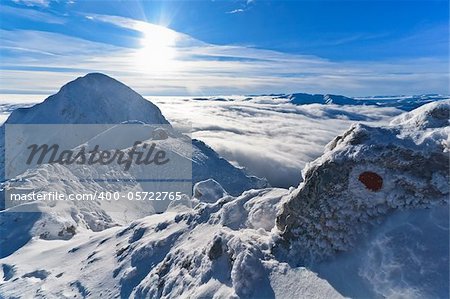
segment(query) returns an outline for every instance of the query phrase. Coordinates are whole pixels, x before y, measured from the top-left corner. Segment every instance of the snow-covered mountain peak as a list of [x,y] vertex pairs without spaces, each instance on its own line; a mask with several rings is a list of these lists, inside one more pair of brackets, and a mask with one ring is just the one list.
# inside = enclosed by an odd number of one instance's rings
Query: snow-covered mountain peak
[[98,73],[90,73],[82,77],[80,77],[66,84],[55,94],[49,97],[43,102],[32,107],[19,109],[15,110],[10,116],[6,122],[8,124],[84,124],[93,124],[97,123],[110,124],[114,124],[132,120],[136,120],[152,124],[168,124],[158,107],[124,84],[104,74]]

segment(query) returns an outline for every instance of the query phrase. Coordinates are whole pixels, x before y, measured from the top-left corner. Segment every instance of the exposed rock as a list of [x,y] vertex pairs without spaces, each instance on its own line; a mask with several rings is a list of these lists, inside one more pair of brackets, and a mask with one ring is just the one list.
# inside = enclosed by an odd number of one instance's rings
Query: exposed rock
[[214,238],[213,243],[208,253],[208,256],[210,260],[215,260],[220,257],[223,253],[222,242],[222,240],[220,236],[218,236]]

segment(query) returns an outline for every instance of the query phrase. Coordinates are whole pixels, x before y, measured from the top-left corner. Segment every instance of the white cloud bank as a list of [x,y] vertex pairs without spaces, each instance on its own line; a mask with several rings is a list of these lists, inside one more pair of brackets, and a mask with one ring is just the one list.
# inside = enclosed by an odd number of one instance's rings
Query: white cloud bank
[[[168,120],[175,126],[185,127],[192,124],[192,137],[203,141],[235,165],[244,167],[252,174],[262,177],[266,177],[273,186],[282,187],[297,186],[301,179],[301,171],[307,163],[315,159],[323,153],[324,146],[336,136],[346,131],[353,122],[361,122],[374,125],[388,124],[392,118],[403,111],[393,108],[381,108],[373,106],[347,106],[312,104],[308,105],[293,105],[285,99],[275,99],[269,96],[260,96],[250,99],[243,96],[214,98],[162,97],[146,97],[160,108]],[[0,99],[0,124],[4,121],[14,108],[25,107],[44,100],[44,96],[28,95],[2,95]]]
[[236,164],[244,167],[257,176],[266,177],[273,186],[284,187],[297,186],[301,179],[301,171],[306,164],[322,154],[324,146],[337,135],[344,132],[353,122],[360,121],[379,125],[388,123],[392,117],[403,111],[392,108],[379,108],[372,106],[344,106],[315,104],[298,106],[288,103],[284,100],[267,97],[255,97],[251,100],[244,100],[245,97],[233,97],[234,101],[212,100],[203,100],[187,98],[159,97],[161,98],[148,98],[160,107],[163,113],[172,123],[183,125],[192,123],[193,137],[202,140],[212,147],[224,157]]

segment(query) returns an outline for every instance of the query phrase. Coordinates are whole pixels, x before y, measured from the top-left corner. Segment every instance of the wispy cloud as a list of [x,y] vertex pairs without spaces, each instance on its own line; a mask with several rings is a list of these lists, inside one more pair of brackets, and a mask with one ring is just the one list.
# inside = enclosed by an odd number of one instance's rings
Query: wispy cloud
[[17,93],[25,92],[50,93],[67,80],[91,71],[104,72],[116,77],[145,94],[241,94],[302,91],[316,93],[337,93],[349,95],[387,94],[437,92],[448,93],[448,61],[444,58],[429,58],[410,60],[394,60],[382,62],[370,62],[358,61],[336,62],[314,56],[296,55],[242,46],[226,46],[209,44],[169,29],[137,20],[114,16],[102,15],[89,15],[91,22],[101,22],[143,33],[142,37],[136,36],[136,46],[146,32],[158,31],[164,36],[169,35],[174,37],[174,44],[170,46],[174,53],[174,58],[169,63],[157,66],[147,62],[141,48],[121,47],[99,42],[95,42],[58,33],[25,30],[1,31],[2,40],[0,51],[2,58],[0,84],[0,92]]
[[23,7],[25,8],[18,7],[14,7],[0,4],[1,12],[4,14],[11,15],[23,19],[31,20],[32,21],[45,23],[52,24],[63,24],[66,22],[65,18],[48,13],[37,10],[30,7]]
[[245,1],[241,1],[241,8],[239,8],[229,11],[225,12],[228,14],[237,14],[246,12],[248,10],[254,5],[255,1],[253,0],[243,0]]
[[38,6],[47,7],[49,4],[51,0],[11,0],[14,2],[18,4],[23,4],[27,6]]
[[226,12],[229,14],[242,13],[246,10],[242,9],[235,9],[231,11]]
[[52,2],[56,2],[60,3],[63,2],[69,4],[73,4],[77,1],[73,0],[10,0],[13,2],[17,4],[21,4],[30,7],[48,7]]

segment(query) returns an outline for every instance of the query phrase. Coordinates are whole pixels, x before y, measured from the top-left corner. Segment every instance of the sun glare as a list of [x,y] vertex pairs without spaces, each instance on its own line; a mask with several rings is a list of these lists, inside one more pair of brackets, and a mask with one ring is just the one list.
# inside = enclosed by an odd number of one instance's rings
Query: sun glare
[[141,40],[141,47],[137,53],[137,64],[141,70],[148,73],[169,71],[174,67],[176,55],[176,33],[164,27],[151,24],[146,24],[145,28],[142,28],[143,36]]

